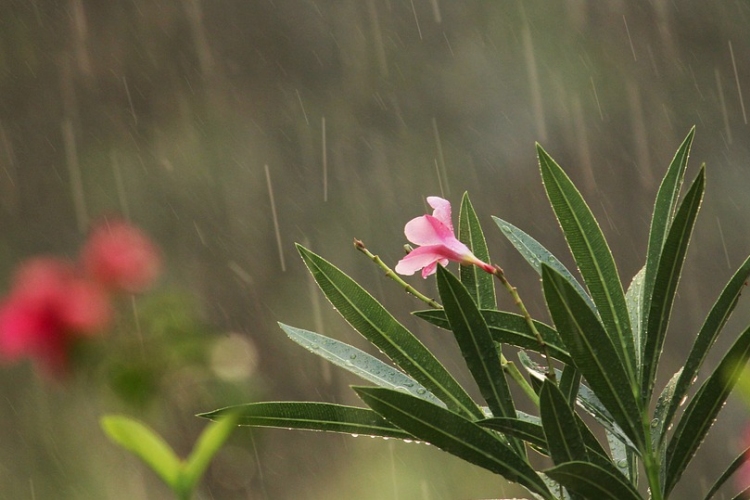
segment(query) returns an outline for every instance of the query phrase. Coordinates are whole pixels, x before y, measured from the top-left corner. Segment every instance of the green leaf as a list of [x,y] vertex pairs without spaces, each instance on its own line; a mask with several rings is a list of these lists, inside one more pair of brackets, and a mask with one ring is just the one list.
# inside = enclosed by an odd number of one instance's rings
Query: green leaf
[[636,454],[631,447],[627,445],[619,436],[607,430],[606,433],[607,440],[612,456],[612,461],[615,465],[618,471],[627,477],[633,485],[637,487],[638,482],[639,466],[638,459]]
[[514,225],[497,217],[493,216],[493,219],[503,234],[519,252],[524,258],[537,272],[541,276],[542,263],[543,263],[557,270],[580,294],[593,310],[597,308],[588,294],[568,269],[554,255],[535,239]]
[[617,423],[634,443],[641,449],[645,449],[645,440],[641,426],[640,409],[624,367],[612,343],[595,314],[575,291],[569,283],[554,270],[545,265],[543,269],[543,288],[546,301],[552,317],[559,333],[567,346],[576,367],[584,376],[593,390]]
[[[540,352],[540,346],[537,339],[530,330],[523,316],[507,312],[492,310],[482,310],[481,313],[490,331],[491,336],[495,342],[512,345],[536,352]],[[538,321],[532,321],[545,342],[550,356],[561,361],[566,364],[572,363],[571,359],[558,334],[552,327]],[[450,325],[443,310],[434,309],[413,312],[414,315],[434,325],[450,331]]]
[[[746,281],[750,275],[750,258],[748,258],[734,274],[712,307],[694,342],[683,368],[674,390],[674,395],[663,418],[665,428],[669,427],[680,403],[685,397],[709,351],[737,305],[740,296],[746,285]],[[665,437],[664,432],[661,437]]]
[[363,351],[340,341],[312,332],[279,323],[283,331],[294,341],[310,351],[364,379],[379,386],[399,390],[403,390],[439,406],[446,406],[443,402],[438,399],[422,385],[400,371]]
[[209,419],[216,419],[228,414],[236,414],[238,425],[274,428],[323,431],[404,439],[414,439],[411,435],[398,428],[370,409],[328,403],[308,402],[264,402],[232,406],[197,415]]
[[326,260],[301,246],[297,245],[298,250],[318,285],[337,311],[361,334],[377,347],[407,373],[420,383],[450,408],[464,415],[476,418],[483,418],[481,411],[462,387],[426,347],[409,331],[402,325],[373,297],[352,279]]
[[[483,396],[494,416],[515,417],[516,411],[495,344],[476,304],[469,293],[459,280],[443,267],[439,266],[437,272],[438,289],[445,313],[465,361]],[[510,441],[518,453],[524,453],[523,444],[515,439]]]
[[462,459],[501,475],[507,479],[522,485],[546,499],[554,498],[540,476],[514,450],[485,429],[452,411],[440,408],[406,394],[382,388],[354,387],[356,391],[365,403],[388,420],[414,436]]
[[[677,382],[683,369],[679,369],[670,379],[663,389],[658,399],[651,424],[651,440],[652,450],[660,450],[660,454],[664,454],[664,447],[660,444],[665,443],[664,436],[668,430],[665,417],[666,412],[674,399]],[[662,455],[661,460],[662,465],[666,464]]]
[[540,395],[540,411],[544,432],[551,456],[555,464],[560,464],[575,461],[588,461],[589,457],[575,416],[569,405],[567,400],[558,387],[547,379],[543,383]]
[[626,304],[628,308],[634,341],[636,360],[636,366],[640,366],[643,349],[642,323],[643,313],[642,309],[643,293],[643,288],[645,269],[643,266],[633,278],[625,294]]
[[650,400],[654,385],[659,362],[682,268],[697,214],[702,200],[705,184],[705,168],[701,168],[699,173],[681,204],[669,229],[658,264],[651,295],[644,302],[644,307],[648,306],[643,333],[645,338],[641,366],[641,396],[645,404]]
[[710,500],[713,496],[735,472],[740,469],[743,465],[747,463],[748,455],[750,452],[750,447],[748,447],[739,454],[716,481],[712,486],[704,498],[706,500]]
[[[486,263],[490,263],[490,259],[488,247],[476,213],[469,199],[468,193],[464,193],[461,204],[458,228],[458,239],[466,245],[476,257]],[[461,265],[459,272],[460,279],[480,309],[493,309],[497,307],[496,296],[493,276],[473,265],[469,266]]]
[[560,380],[560,389],[564,395],[570,407],[573,407],[577,398],[579,388],[581,380],[581,373],[572,365],[565,365]]
[[109,415],[101,418],[100,425],[110,439],[115,443],[137,456],[153,470],[173,491],[177,491],[182,464],[181,460],[177,457],[169,445],[154,431],[140,422],[121,415]]
[[548,447],[543,428],[540,424],[515,418],[507,417],[495,417],[477,421],[478,425],[521,439],[538,448],[548,455]]
[[588,462],[576,461],[566,463],[543,471],[550,477],[561,484],[570,491],[580,494],[585,498],[601,500],[626,500],[630,499],[641,500],[639,493],[627,480],[624,476],[610,471],[598,465]]
[[657,194],[651,221],[646,262],[644,269],[642,288],[642,315],[641,324],[644,329],[647,317],[647,313],[650,309],[651,298],[656,280],[657,271],[663,248],[673,219],[685,173],[689,154],[695,131],[694,126],[688,134],[675,155],[663,179]]
[[238,422],[238,416],[232,412],[222,417],[216,421],[210,423],[202,432],[193,450],[184,464],[180,480],[180,485],[187,498],[192,492],[214,456],[221,448],[236,427]]
[[684,412],[667,447],[666,462],[665,495],[669,493],[677,482],[703,440],[736,383],[747,361],[750,357],[750,327],[739,336],[710,377],[705,381],[690,402]]
[[[580,194],[569,178],[559,166],[541,147],[537,145],[538,156],[544,184],[549,199],[581,274],[595,304],[605,330],[615,348],[630,385],[636,385],[635,353],[629,315],[621,282],[612,255],[601,230],[593,215]],[[577,290],[568,283],[569,290],[577,294]],[[566,277],[560,277],[567,283]]]

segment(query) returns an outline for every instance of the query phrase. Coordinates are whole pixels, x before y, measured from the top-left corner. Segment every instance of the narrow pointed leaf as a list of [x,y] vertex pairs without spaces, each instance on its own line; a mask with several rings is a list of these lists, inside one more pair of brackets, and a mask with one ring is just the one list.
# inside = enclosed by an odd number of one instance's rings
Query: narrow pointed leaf
[[294,341],[314,353],[362,378],[379,386],[399,390],[403,390],[432,403],[444,407],[444,403],[438,399],[422,385],[400,371],[363,351],[340,341],[312,332],[279,323],[283,331]]
[[482,413],[468,394],[431,352],[408,330],[400,323],[373,297],[351,278],[323,258],[299,245],[298,250],[318,285],[337,311],[361,334],[377,347],[407,373],[430,391],[450,408],[472,418],[483,418]]
[[[486,324],[477,306],[466,289],[458,279],[440,265],[437,271],[438,288],[445,313],[465,361],[483,396],[494,416],[516,417],[515,408],[495,344],[492,339]],[[523,444],[514,439],[510,442],[520,454],[524,451]]]
[[175,454],[170,446],[154,431],[136,420],[120,415],[109,415],[101,418],[100,423],[102,428],[111,440],[138,457],[152,469],[173,490],[177,488],[182,465],[181,461]]
[[406,394],[382,388],[362,387],[354,387],[356,391],[365,403],[391,422],[413,435],[417,439],[427,442],[464,460],[501,475],[509,480],[520,484],[546,499],[554,498],[540,476],[511,448],[488,431],[454,412],[440,408]]
[[656,197],[649,234],[647,258],[644,270],[642,288],[643,313],[642,324],[643,328],[649,309],[660,258],[675,212],[679,195],[684,178],[690,150],[693,141],[695,130],[693,126],[677,151],[662,181]]
[[675,396],[675,389],[682,372],[681,368],[669,380],[662,391],[658,399],[651,424],[651,435],[652,449],[656,450],[660,448],[660,443],[665,442],[664,436],[668,431],[669,427],[666,423],[665,415]]
[[645,441],[641,425],[640,410],[625,369],[613,345],[596,316],[566,280],[551,268],[543,266],[543,286],[545,298],[552,317],[559,333],[567,346],[576,367],[586,379],[588,383],[614,419],[629,437],[640,449],[644,449]]
[[495,417],[475,422],[479,425],[523,440],[548,454],[548,447],[543,428],[540,424],[509,417]]
[[625,298],[629,313],[635,348],[636,366],[640,366],[643,349],[643,341],[642,330],[643,312],[642,308],[643,298],[643,289],[645,270],[643,266],[633,278],[626,292]]
[[578,462],[569,462],[544,471],[547,475],[571,491],[579,494],[586,498],[600,500],[641,500],[639,493],[627,480],[624,476],[611,472],[598,465],[587,462],[576,461]]
[[214,420],[228,414],[236,414],[238,425],[257,427],[261,427],[333,432],[405,439],[414,439],[411,435],[395,426],[370,409],[328,403],[308,402],[264,402],[233,406],[198,415],[198,416]]
[[[595,304],[605,330],[615,348],[631,384],[635,385],[636,377],[634,345],[629,316],[622,285],[612,255],[601,230],[592,213],[579,192],[559,165],[537,144],[538,156],[545,188],[549,199],[581,274]],[[569,286],[572,292],[578,293],[574,288]]]
[[203,431],[200,436],[187,460],[185,461],[180,480],[180,485],[183,491],[187,494],[193,491],[214,456],[221,448],[237,426],[238,418],[237,414],[229,413],[217,420],[209,423]]
[[579,388],[581,380],[581,373],[571,365],[566,365],[563,370],[560,380],[560,388],[571,408],[573,407],[577,398]]
[[677,482],[702,442],[735,385],[747,361],[750,357],[750,328],[748,328],[739,337],[724,357],[714,372],[702,385],[690,402],[681,418],[667,447],[666,460],[665,494],[669,493]]
[[686,195],[677,212],[665,240],[654,280],[652,293],[649,301],[644,302],[644,306],[648,306],[643,333],[645,340],[641,366],[642,368],[641,393],[644,403],[650,400],[657,373],[658,363],[661,354],[681,272],[691,235],[703,196],[705,184],[705,168],[702,168]]
[[540,394],[540,411],[544,432],[551,456],[555,464],[560,464],[575,461],[588,461],[589,459],[577,421],[573,412],[568,404],[567,400],[558,387],[548,380],[544,380]]
[[575,277],[570,272],[554,255],[535,239],[514,225],[497,217],[493,216],[493,219],[503,234],[525,259],[537,272],[541,277],[541,264],[543,263],[557,270],[561,276],[565,277],[569,282],[580,294],[593,310],[597,310],[591,298]]
[[734,274],[712,307],[694,342],[676,385],[673,397],[663,418],[665,427],[669,427],[680,403],[687,393],[713,344],[734,310],[750,276],[750,258],[748,258]]
[[639,465],[637,455],[622,439],[608,430],[606,432],[607,441],[611,452],[612,460],[617,470],[624,475],[636,488],[638,483]]
[[739,454],[716,481],[705,496],[705,500],[710,500],[713,496],[731,477],[734,473],[747,463],[748,457],[750,453],[750,447],[748,447]]
[[[468,194],[464,193],[461,204],[458,228],[458,239],[466,245],[478,259],[488,263],[490,262],[489,252],[482,229],[475,211],[469,199]],[[460,266],[460,279],[480,309],[493,309],[497,307],[496,296],[494,285],[494,277],[476,266]]]
[[[537,352],[541,350],[538,340],[530,330],[523,316],[502,311],[492,310],[482,310],[481,313],[494,341],[503,344],[507,344]],[[557,332],[551,327],[541,322],[533,320],[535,326],[545,342],[550,356],[566,364],[570,364],[572,362]],[[414,315],[429,322],[434,325],[450,331],[450,325],[443,310],[435,309],[416,311]]]

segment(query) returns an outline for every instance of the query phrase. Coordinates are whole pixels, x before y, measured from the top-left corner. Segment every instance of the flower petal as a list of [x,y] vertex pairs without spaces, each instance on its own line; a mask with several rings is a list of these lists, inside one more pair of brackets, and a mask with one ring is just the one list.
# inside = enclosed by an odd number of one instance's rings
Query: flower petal
[[398,274],[407,275],[412,275],[417,271],[434,263],[445,259],[445,256],[440,253],[441,245],[434,246],[424,246],[417,248],[412,251],[397,263],[395,270]]
[[434,209],[433,216],[445,225],[449,230],[452,235],[454,231],[452,223],[452,211],[450,202],[442,198],[435,196],[431,196],[426,199],[429,205]]
[[425,246],[444,244],[445,240],[449,238],[454,238],[452,229],[443,224],[440,220],[433,216],[429,215],[424,215],[411,220],[406,225],[404,231],[405,235],[409,241],[416,245]]

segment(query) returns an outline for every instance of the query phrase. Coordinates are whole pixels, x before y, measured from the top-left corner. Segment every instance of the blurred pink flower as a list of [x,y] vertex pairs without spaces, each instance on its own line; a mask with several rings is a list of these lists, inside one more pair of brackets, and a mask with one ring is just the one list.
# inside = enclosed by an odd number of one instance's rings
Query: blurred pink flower
[[404,232],[410,242],[420,246],[412,251],[397,263],[395,268],[396,272],[403,275],[411,275],[421,269],[423,279],[436,272],[437,264],[445,266],[450,260],[463,265],[475,265],[490,273],[496,272],[493,266],[478,259],[465,244],[461,243],[455,236],[451,218],[451,203],[439,197],[427,197],[427,201],[434,210],[432,215],[425,215],[413,219],[406,224]]
[[[744,461],[740,467],[735,473],[734,481],[737,487],[742,491],[750,488],[750,454],[745,452]],[[746,448],[750,446],[750,425],[744,429],[741,445]]]
[[77,337],[93,335],[104,330],[112,320],[112,312],[108,296],[102,287],[77,275],[72,264],[66,261],[50,257],[37,257],[23,263],[16,273],[9,296],[0,304],[0,357],[8,361],[14,361],[25,356],[36,358],[52,373],[64,372],[67,362],[67,353],[71,343]]
[[111,290],[121,292],[136,293],[144,291],[151,286],[161,271],[161,258],[159,250],[141,230],[122,220],[106,220],[94,228],[82,252],[81,263],[87,275]]

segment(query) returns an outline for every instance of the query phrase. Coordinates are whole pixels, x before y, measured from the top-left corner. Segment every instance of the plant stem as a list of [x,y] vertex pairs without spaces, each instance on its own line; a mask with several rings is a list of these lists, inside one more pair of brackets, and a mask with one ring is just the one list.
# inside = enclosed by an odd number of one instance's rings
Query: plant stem
[[539,407],[539,397],[530,384],[512,361],[507,360],[502,353],[500,353],[501,365],[504,371],[517,383],[527,396],[534,404],[537,407]]
[[539,343],[542,353],[546,360],[548,367],[547,377],[556,384],[557,380],[551,358],[548,352],[546,343],[543,339],[518,293],[516,288],[511,285],[506,278],[503,269],[495,264],[493,273],[510,294],[525,320],[527,325]]
[[373,254],[367,249],[362,241],[355,238],[354,243],[355,248],[363,253],[377,264],[381,269],[385,271],[385,275],[395,281],[404,288],[406,292],[411,294],[431,307],[437,309],[442,309],[442,307],[439,303],[416,290],[402,279],[377,256]]

